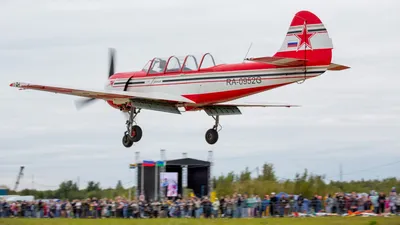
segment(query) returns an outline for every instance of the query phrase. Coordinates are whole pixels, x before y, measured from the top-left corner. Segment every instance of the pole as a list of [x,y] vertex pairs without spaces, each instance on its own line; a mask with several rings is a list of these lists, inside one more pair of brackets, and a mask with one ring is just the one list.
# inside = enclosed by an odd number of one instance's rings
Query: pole
[[154,168],[155,172],[155,176],[154,174],[155,178],[154,177],[155,181],[155,183],[154,186],[155,184],[154,191],[154,201],[157,201],[157,167],[159,166],[155,165],[155,170]]
[[340,182],[343,182],[343,174],[342,165],[340,162]]
[[141,176],[141,190],[140,195],[144,195],[144,166],[142,161]]
[[[159,182],[161,179],[161,174],[166,171],[166,155],[165,151],[166,151],[165,149],[161,149],[160,151],[161,161],[163,161],[163,168],[162,166],[159,170],[160,177]],[[159,191],[159,198],[164,198],[166,194],[165,192],[164,194],[164,189],[165,188],[161,187],[161,183],[160,181],[159,188],[160,186]]]
[[182,197],[184,197],[184,198],[188,197],[186,192],[187,190],[188,174],[188,167],[187,165],[183,165],[182,168]]
[[210,164],[209,170],[208,173],[208,196],[211,197],[211,192],[213,192],[213,179],[212,175],[214,163],[213,165],[213,151],[211,150],[209,151],[208,152],[208,160]]
[[129,201],[131,201],[131,197],[132,185],[129,189],[128,196]]
[[138,184],[139,182],[138,177],[139,179],[138,169],[139,169],[138,165],[140,158],[140,152],[138,151],[136,152],[135,153],[135,175],[134,173],[135,177],[135,199],[137,200],[139,197],[139,188]]

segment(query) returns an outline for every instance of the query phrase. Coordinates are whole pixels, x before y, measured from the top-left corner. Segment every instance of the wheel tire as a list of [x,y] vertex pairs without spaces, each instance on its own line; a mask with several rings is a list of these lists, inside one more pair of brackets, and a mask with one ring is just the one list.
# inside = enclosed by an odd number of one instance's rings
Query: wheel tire
[[131,138],[133,142],[137,142],[141,140],[142,136],[142,130],[140,126],[136,125],[135,125],[133,126],[132,127],[132,131],[133,131],[135,135]]
[[132,146],[133,145],[133,141],[128,134],[125,134],[122,139],[122,144],[123,142],[124,147],[128,148]]
[[205,137],[205,138],[208,144],[212,144],[211,145],[216,143],[217,142],[219,137],[218,132],[214,129],[210,129],[206,132]]

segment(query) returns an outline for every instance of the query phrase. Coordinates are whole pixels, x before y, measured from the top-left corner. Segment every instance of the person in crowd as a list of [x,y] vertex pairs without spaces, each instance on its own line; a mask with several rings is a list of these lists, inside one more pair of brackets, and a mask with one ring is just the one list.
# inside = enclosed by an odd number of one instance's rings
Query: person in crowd
[[202,201],[201,205],[203,206],[204,216],[206,218],[211,218],[212,210],[212,205],[211,201],[207,198],[209,197],[204,197],[204,199]]
[[390,213],[395,214],[396,212],[396,204],[397,196],[396,192],[391,191],[389,195],[389,207]]
[[226,196],[225,199],[225,212],[224,217],[231,218],[233,217],[234,204],[234,200],[232,199],[228,196]]
[[224,216],[226,212],[226,205],[225,201],[226,201],[225,197],[221,196],[219,200],[219,209],[221,217],[225,217]]
[[268,209],[270,204],[270,200],[269,195],[265,195],[264,198],[261,203],[261,207],[262,215],[260,216],[264,217],[267,217],[268,215]]
[[379,210],[379,206],[378,197],[377,193],[373,190],[374,191],[371,191],[370,197],[372,205],[374,209],[374,213],[378,214]]
[[280,199],[280,205],[279,203],[280,213],[280,217],[287,216],[288,216],[290,206],[288,198],[288,196],[282,195]]
[[317,213],[318,211],[318,205],[317,207],[318,203],[318,196],[316,193],[313,198],[311,200],[311,206],[313,213]]
[[237,206],[236,216],[238,216],[234,218],[242,218],[243,216],[243,204],[244,204],[242,195],[241,194],[237,194],[236,199],[235,197],[235,202]]
[[246,194],[245,193],[242,197],[242,218],[247,218],[248,216],[248,195]]
[[304,196],[303,198],[302,194],[299,194],[297,198],[297,208],[296,212],[303,212],[302,208],[303,206],[304,200]]
[[352,192],[351,196],[349,198],[349,207],[350,211],[355,212],[358,210],[358,197],[356,193],[354,192]]
[[278,209],[278,199],[276,195],[275,196],[275,192],[273,192],[271,193],[270,204],[270,215],[273,217],[277,215]]
[[345,209],[345,204],[346,202],[345,197],[343,193],[338,193],[336,198],[337,200],[337,213],[341,215],[345,213],[346,212]]
[[247,216],[249,217],[253,217],[254,215],[255,208],[257,201],[256,203],[256,199],[254,195],[252,193],[247,200]]
[[385,206],[386,196],[382,191],[379,195],[377,201],[378,199],[378,214],[384,213],[385,211]]
[[218,218],[218,214],[220,213],[218,213],[220,209],[220,202],[217,197],[214,202],[212,204],[212,213],[214,218]]
[[397,193],[396,201],[395,199],[396,214],[399,214],[400,216],[400,193],[398,195]]
[[332,213],[332,209],[334,204],[334,201],[331,195],[332,194],[329,194],[326,199],[325,202],[325,212],[328,213]]
[[372,210],[372,206],[373,208],[371,198],[370,196],[365,196],[364,207],[364,211],[367,211]]

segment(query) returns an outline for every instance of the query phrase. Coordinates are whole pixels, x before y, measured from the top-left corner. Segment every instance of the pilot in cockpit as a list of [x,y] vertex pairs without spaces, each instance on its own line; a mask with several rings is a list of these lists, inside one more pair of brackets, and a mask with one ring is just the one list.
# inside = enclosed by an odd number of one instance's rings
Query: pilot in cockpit
[[159,66],[159,71],[162,72],[163,72],[166,66],[166,61],[162,59],[160,59]]
[[150,71],[150,74],[158,73],[163,72],[166,66],[166,61],[161,59],[156,59],[153,63],[152,67]]

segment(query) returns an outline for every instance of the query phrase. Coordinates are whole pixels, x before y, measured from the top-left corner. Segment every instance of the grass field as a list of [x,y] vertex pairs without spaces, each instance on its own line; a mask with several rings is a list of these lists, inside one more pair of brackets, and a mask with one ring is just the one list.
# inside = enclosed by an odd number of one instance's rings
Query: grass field
[[279,218],[257,219],[208,219],[145,219],[141,220],[133,219],[16,219],[0,219],[0,225],[123,225],[127,224],[132,225],[209,225],[284,225],[340,225],[344,224],[355,225],[400,225],[400,217],[392,217],[388,218],[378,217],[342,217],[326,218],[320,217],[322,218]]

